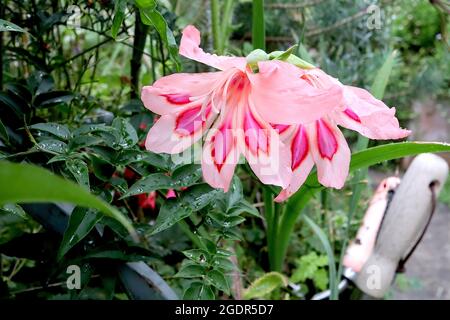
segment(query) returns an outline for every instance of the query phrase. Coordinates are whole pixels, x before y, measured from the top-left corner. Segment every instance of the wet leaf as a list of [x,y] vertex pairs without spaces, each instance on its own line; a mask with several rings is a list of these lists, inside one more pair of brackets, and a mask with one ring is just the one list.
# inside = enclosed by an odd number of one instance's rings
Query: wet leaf
[[71,101],[74,97],[74,96],[71,92],[67,91],[52,91],[48,92],[42,93],[36,96],[34,100],[34,105],[39,108],[48,107],[54,106],[61,103],[67,103]]
[[67,150],[67,144],[59,140],[53,139],[49,139],[41,141],[37,144],[37,147],[41,150],[45,152],[56,153],[65,153]]
[[117,220],[134,236],[136,234],[129,219],[116,209],[88,192],[87,190],[44,169],[33,165],[12,163],[5,161],[0,161],[0,204],[13,203],[54,202],[61,202],[72,203],[77,205],[96,209]]
[[136,131],[133,127],[126,119],[122,118],[115,118],[111,126],[117,130],[116,137],[116,144],[122,148],[128,148],[134,146],[138,141],[138,137]]
[[211,287],[205,284],[199,282],[195,282],[191,284],[191,285],[185,292],[183,298],[183,299],[190,300],[213,300],[215,297],[214,293]]
[[224,292],[228,295],[230,294],[230,288],[227,280],[222,272],[217,270],[212,270],[207,273],[206,278],[211,285]]
[[96,210],[76,207],[73,211],[70,217],[68,226],[64,234],[57,256],[59,261],[72,247],[83,239],[94,227],[96,223],[100,221],[103,215]]
[[13,23],[0,19],[0,32],[10,31],[17,32],[27,33],[27,31]]
[[62,139],[67,140],[70,136],[70,132],[67,126],[65,125],[54,123],[37,123],[39,124],[34,124],[29,126],[30,129],[34,129],[36,130],[48,132]]
[[196,165],[186,165],[175,170],[172,177],[162,173],[154,173],[147,176],[138,181],[130,187],[126,194],[121,198],[124,198],[139,194],[152,192],[153,191],[163,189],[179,189],[183,187],[188,187],[193,185],[198,182],[202,175],[200,166]]
[[186,264],[181,267],[181,268],[177,274],[175,274],[175,277],[190,278],[194,278],[199,277],[205,274],[205,268],[202,266],[195,264]]
[[139,9],[142,22],[146,25],[153,26],[156,30],[160,36],[164,43],[168,48],[169,53],[178,70],[180,69],[180,65],[178,51],[178,47],[172,32],[168,26],[166,21],[159,11],[156,10],[156,0],[136,0],[136,3]]
[[66,163],[66,165],[69,170],[75,178],[78,183],[83,186],[88,190],[90,189],[89,176],[89,172],[87,164],[83,161],[79,159],[69,159]]

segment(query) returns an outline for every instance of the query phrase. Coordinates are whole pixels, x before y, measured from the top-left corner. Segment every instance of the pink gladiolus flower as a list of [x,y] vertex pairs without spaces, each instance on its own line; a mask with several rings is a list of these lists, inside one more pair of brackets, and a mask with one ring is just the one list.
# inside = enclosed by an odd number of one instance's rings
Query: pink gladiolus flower
[[279,202],[283,201],[299,189],[306,179],[314,164],[316,164],[319,182],[325,186],[339,189],[342,188],[348,174],[350,159],[350,150],[344,137],[337,125],[354,130],[371,139],[398,139],[406,137],[410,132],[409,130],[401,129],[398,121],[395,117],[395,108],[389,108],[381,101],[377,99],[364,89],[343,85],[336,79],[328,75],[320,69],[307,70],[302,77],[309,82],[312,87],[329,88],[336,86],[343,88],[344,102],[342,106],[337,103],[335,108],[326,115],[310,124],[289,126],[281,125],[274,125],[283,141],[290,147],[291,159],[291,168],[294,174],[288,187],[282,190],[275,200]]
[[291,179],[292,174],[288,147],[280,141],[279,136],[269,123],[277,123],[289,125],[296,124],[305,125],[325,116],[343,99],[340,86],[324,89],[311,86],[302,76],[306,72],[288,63],[274,60],[258,62],[258,72],[254,73],[247,63],[246,58],[218,56],[206,53],[200,48],[200,33],[194,26],[188,26],[183,31],[180,47],[180,54],[186,57],[203,63],[220,70],[216,72],[189,74],[183,73],[175,74],[161,78],[152,85],[143,88],[141,98],[145,107],[161,116],[148,133],[145,146],[153,152],[175,154],[183,151],[202,138],[206,129],[210,129],[206,137],[202,153],[202,170],[205,181],[215,188],[221,188],[227,191],[240,155],[243,154],[254,172],[263,183],[287,187]]

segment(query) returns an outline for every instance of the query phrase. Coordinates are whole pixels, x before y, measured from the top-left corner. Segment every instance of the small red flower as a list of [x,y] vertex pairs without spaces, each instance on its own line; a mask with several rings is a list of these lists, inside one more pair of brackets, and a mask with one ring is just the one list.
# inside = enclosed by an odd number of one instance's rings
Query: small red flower
[[157,192],[153,191],[148,194],[140,194],[136,197],[138,197],[138,203],[140,208],[147,209],[145,208],[155,209],[156,207],[156,193]]

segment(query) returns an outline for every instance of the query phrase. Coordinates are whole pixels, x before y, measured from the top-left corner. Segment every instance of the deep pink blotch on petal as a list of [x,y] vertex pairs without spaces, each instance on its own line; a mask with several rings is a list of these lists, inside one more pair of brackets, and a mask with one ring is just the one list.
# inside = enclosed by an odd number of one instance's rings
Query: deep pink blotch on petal
[[286,131],[290,126],[290,125],[275,124],[271,124],[272,127],[280,134]]
[[168,102],[173,104],[180,105],[186,104],[190,102],[190,96],[187,94],[165,94],[161,96],[164,96],[167,100]]
[[263,152],[267,153],[268,147],[268,139],[266,130],[261,126],[250,111],[245,112],[244,121],[245,143],[254,154],[258,154],[258,150],[262,150]]
[[359,117],[352,109],[348,108],[344,110],[344,112],[348,117],[357,122],[361,123],[361,119]]
[[292,159],[291,164],[292,170],[297,169],[301,164],[308,154],[309,150],[309,144],[308,139],[305,128],[300,125],[295,134],[291,144],[291,149]]
[[[201,105],[184,111],[177,117],[176,122],[175,131],[181,135],[191,135],[202,127],[205,121],[201,111]],[[211,111],[211,107],[206,108],[206,117],[209,113]]]
[[322,158],[326,158],[332,161],[333,155],[337,152],[338,146],[337,139],[328,125],[324,120],[321,119],[316,121],[317,140],[319,152]]
[[227,119],[215,135],[211,139],[213,146],[211,150],[211,155],[213,159],[215,165],[218,171],[220,172],[224,164],[227,157],[231,150],[233,143],[234,136],[233,136],[231,119]]

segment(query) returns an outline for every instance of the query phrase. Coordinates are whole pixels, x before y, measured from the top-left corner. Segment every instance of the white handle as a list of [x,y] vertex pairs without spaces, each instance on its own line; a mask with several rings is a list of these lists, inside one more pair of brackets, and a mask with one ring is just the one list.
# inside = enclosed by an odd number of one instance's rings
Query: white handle
[[448,164],[441,158],[432,154],[423,154],[416,157],[412,162],[394,196],[384,217],[373,252],[358,274],[355,282],[360,289],[369,295],[379,298],[383,297],[390,287],[400,260],[406,255],[422,234],[432,209],[432,192],[429,185],[435,183],[434,189],[436,198],[444,184],[448,174]]

